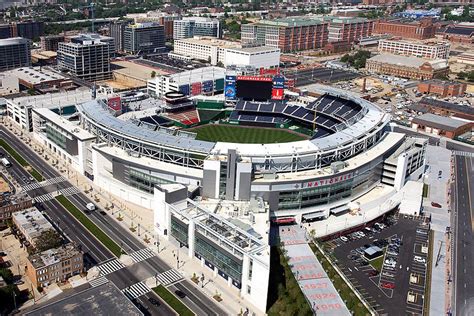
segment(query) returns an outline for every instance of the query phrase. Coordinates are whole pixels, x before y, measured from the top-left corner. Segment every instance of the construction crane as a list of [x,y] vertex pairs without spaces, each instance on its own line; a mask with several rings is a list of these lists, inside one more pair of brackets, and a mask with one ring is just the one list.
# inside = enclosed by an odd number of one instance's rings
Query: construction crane
[[83,6],[79,8],[82,9],[89,9],[90,13],[91,13],[92,25],[91,29],[93,34],[95,31],[94,23],[95,21],[95,7],[96,3],[92,2],[90,2],[87,6]]

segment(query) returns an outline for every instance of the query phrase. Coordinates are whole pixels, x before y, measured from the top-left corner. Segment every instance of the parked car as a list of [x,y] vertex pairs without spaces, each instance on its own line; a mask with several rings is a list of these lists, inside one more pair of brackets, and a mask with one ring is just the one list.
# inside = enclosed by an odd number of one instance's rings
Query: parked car
[[414,256],[414,261],[420,263],[424,264],[426,263],[426,259],[420,256]]
[[425,230],[421,229],[417,229],[416,232],[417,233],[422,235],[426,235],[429,233]]
[[348,238],[344,236],[342,236],[340,237],[341,241],[346,242],[348,241]]
[[372,277],[375,276],[379,275],[379,271],[375,270],[373,270],[369,272],[368,275]]
[[175,293],[179,298],[185,298],[186,296],[187,295],[183,292],[179,290],[176,290]]
[[147,300],[151,303],[151,304],[156,306],[160,306],[160,303],[155,298],[151,297]]
[[382,275],[388,277],[394,278],[396,276],[392,273],[388,272],[383,272]]
[[388,289],[393,289],[395,288],[395,284],[390,282],[385,282],[381,284],[382,287]]
[[441,208],[441,205],[440,204],[435,202],[431,202],[431,206],[437,208]]

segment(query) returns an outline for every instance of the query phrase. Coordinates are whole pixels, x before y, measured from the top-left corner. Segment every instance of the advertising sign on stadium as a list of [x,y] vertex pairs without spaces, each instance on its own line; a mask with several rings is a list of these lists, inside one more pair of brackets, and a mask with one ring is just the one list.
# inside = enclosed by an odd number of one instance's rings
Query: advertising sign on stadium
[[331,178],[320,180],[313,181],[305,183],[302,184],[302,188],[308,188],[324,186],[333,184],[351,179],[352,179],[353,175],[354,174],[350,173]]
[[278,68],[270,69],[260,68],[260,75],[278,75],[280,73],[280,69]]
[[237,76],[237,80],[243,80],[254,81],[258,81],[271,82],[272,80],[272,78],[268,77],[250,76]]
[[226,76],[225,79],[225,83],[224,94],[226,99],[235,99],[236,97],[236,76]]
[[275,100],[283,100],[284,96],[284,89],[274,89],[276,88],[272,89],[272,99]]
[[285,78],[282,76],[277,76],[273,77],[273,88],[276,89],[284,89],[285,82]]
[[115,96],[117,97],[112,97],[108,99],[107,103],[109,108],[110,108],[115,111],[120,111],[122,110],[121,101],[121,97],[119,96]]

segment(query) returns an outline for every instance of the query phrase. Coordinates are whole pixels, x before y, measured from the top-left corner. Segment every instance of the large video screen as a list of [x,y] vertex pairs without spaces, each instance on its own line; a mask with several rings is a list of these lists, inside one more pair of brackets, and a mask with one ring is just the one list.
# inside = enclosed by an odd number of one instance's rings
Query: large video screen
[[237,97],[246,100],[256,100],[261,101],[270,100],[272,97],[272,81],[264,81],[248,80],[243,79],[237,80],[236,87],[236,93]]

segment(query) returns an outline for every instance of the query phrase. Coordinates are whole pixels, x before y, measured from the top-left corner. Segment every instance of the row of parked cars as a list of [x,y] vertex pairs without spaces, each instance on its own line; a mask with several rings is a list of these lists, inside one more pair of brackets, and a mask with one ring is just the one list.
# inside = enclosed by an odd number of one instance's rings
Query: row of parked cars
[[378,223],[380,222],[375,223],[372,227],[366,227],[363,229],[359,231],[354,232],[345,236],[341,236],[340,239],[341,241],[346,242],[355,240],[367,237],[371,237],[375,234],[381,231],[394,223],[394,221],[389,221],[389,224],[385,223]]

